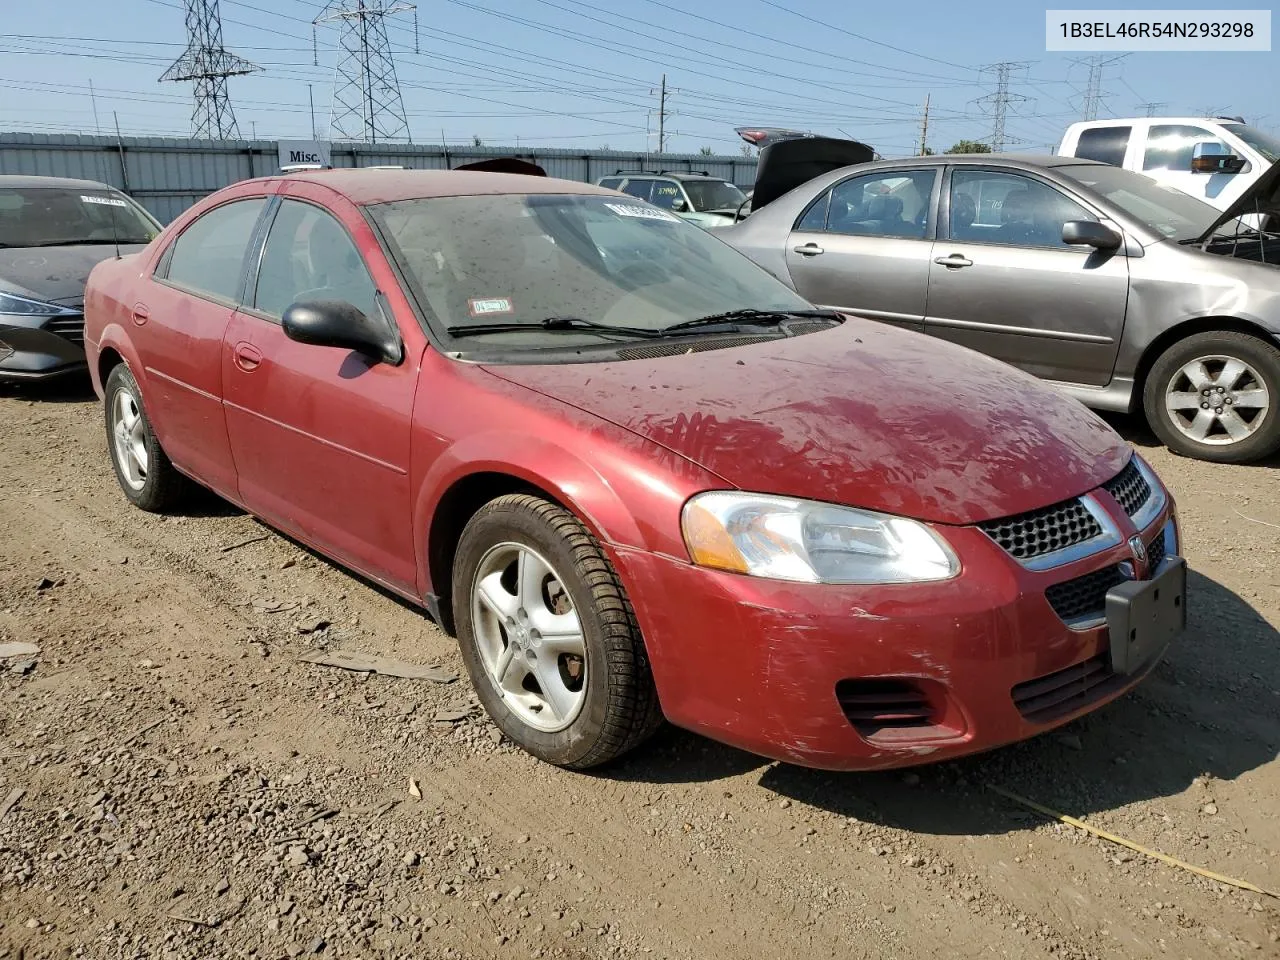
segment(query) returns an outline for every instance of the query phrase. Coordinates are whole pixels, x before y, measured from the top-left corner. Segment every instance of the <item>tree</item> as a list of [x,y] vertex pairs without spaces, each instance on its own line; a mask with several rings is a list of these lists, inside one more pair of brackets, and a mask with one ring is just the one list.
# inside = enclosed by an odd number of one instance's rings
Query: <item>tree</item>
[[714,156],[714,151],[711,146],[702,146],[699,150],[699,154],[702,156]]
[[473,135],[473,146],[478,147],[483,146],[482,138],[478,135]]
[[991,153],[991,147],[987,144],[981,142],[969,140],[960,140],[945,152],[949,154]]
[[936,153],[932,148],[925,146],[921,154],[923,156],[932,156]]

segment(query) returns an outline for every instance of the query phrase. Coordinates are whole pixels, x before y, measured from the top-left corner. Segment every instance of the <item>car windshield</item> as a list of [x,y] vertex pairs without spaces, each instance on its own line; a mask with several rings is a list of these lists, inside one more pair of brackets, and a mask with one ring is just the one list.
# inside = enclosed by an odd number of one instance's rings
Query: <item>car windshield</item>
[[683,184],[695,211],[703,211],[736,208],[744,201],[745,196],[739,188],[729,182],[714,180],[686,180]]
[[1265,159],[1273,163],[1280,161],[1280,140],[1258,129],[1242,123],[1223,123],[1222,127],[1262,154]]
[[1100,164],[1060,166],[1059,171],[1071,177],[1108,200],[1165,237],[1179,241],[1194,239],[1202,235],[1220,215],[1219,210],[1175,188],[1161,184],[1149,177],[1117,167]]
[[[634,199],[584,195],[480,195],[390,202],[372,207],[373,215],[420,301],[446,328],[482,325],[536,325],[552,318],[571,318],[612,327],[653,330],[712,315],[741,310],[780,311],[811,310],[812,306],[771,275],[705,231],[664,210]],[[521,333],[546,345],[551,331]],[[596,337],[600,334],[583,330],[581,336]]]
[[95,243],[147,243],[159,233],[160,226],[133,201],[116,191],[99,188],[31,187],[0,187],[0,246],[17,248]]

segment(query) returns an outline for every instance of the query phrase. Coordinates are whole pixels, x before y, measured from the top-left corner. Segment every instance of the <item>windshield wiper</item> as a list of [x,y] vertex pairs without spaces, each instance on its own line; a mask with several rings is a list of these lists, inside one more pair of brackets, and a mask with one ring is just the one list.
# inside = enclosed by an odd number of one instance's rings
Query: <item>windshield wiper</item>
[[734,323],[740,321],[750,325],[765,326],[777,326],[789,320],[797,318],[815,318],[837,320],[841,319],[841,315],[835,311],[818,309],[786,310],[762,310],[747,308],[715,314],[680,322],[661,328],[656,332],[660,335],[700,327]]
[[652,338],[660,335],[659,331],[650,329],[606,324],[575,317],[552,316],[539,321],[455,325],[446,328],[448,333],[455,336],[467,336],[480,334],[537,331],[556,332],[594,332],[614,334],[636,338]]

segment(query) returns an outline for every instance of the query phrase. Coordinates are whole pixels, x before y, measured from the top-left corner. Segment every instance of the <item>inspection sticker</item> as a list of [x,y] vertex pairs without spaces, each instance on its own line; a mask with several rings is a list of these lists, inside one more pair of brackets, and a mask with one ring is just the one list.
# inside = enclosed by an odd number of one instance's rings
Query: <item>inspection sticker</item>
[[678,222],[678,218],[660,209],[631,204],[611,203],[606,203],[605,206],[620,216],[674,222]]
[[101,197],[97,196],[81,195],[80,198],[82,202],[89,203],[122,207],[127,208],[127,203],[123,200],[116,198]]
[[510,314],[514,312],[510,298],[486,298],[484,299],[470,299],[468,303],[470,316],[476,317],[493,315]]

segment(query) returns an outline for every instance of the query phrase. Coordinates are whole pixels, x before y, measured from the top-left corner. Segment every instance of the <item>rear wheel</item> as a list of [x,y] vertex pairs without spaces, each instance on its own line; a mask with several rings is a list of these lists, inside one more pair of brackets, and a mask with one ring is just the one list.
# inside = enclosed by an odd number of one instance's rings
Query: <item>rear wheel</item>
[[453,609],[463,657],[480,700],[503,733],[534,756],[553,764],[581,769],[607,762],[643,742],[662,721],[644,645],[630,604],[616,573],[593,537],[573,515],[557,505],[531,495],[507,495],[485,505],[468,523],[459,542],[453,573]]
[[104,388],[106,430],[112,463],[119,483],[126,496],[137,507],[152,512],[162,512],[177,506],[191,493],[192,483],[174,468],[155,437],[143,405],[140,389],[130,370],[123,362],[111,369]]
[[1198,333],[1172,345],[1159,357],[1149,373],[1144,390],[1144,410],[1153,430],[1171,450],[1190,457],[1225,463],[1242,463],[1260,459],[1280,449],[1280,349],[1255,336],[1236,331]]

